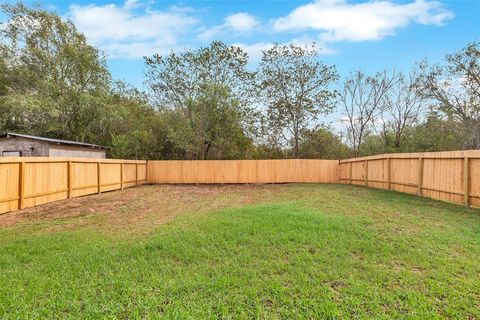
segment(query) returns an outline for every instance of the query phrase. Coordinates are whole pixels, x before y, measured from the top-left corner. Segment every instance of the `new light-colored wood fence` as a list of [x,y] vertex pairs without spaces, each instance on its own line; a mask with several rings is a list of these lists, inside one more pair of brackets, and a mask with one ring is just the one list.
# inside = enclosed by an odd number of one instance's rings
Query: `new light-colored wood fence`
[[148,168],[148,173],[149,183],[204,183],[208,184],[223,183],[295,183],[303,182],[338,183],[338,160],[316,160],[294,159],[284,159],[282,160],[216,160],[194,161],[149,161]]
[[196,161],[147,161],[65,158],[0,158],[0,213],[12,211],[64,199],[130,187],[146,183],[204,183],[208,184],[223,183],[300,183],[304,182],[321,183],[340,183],[354,184],[399,191],[467,205],[480,206],[480,150],[430,153],[389,154],[343,160],[311,160],[297,159],[275,160],[218,160]]
[[0,158],[0,213],[36,206],[42,204],[59,200],[108,191],[139,185],[147,182],[147,161],[93,159],[73,158]]
[[462,151],[419,153],[388,154],[344,160],[340,160],[340,183],[363,185],[372,187],[399,191],[466,205],[480,206],[480,150],[472,150],[468,151]]

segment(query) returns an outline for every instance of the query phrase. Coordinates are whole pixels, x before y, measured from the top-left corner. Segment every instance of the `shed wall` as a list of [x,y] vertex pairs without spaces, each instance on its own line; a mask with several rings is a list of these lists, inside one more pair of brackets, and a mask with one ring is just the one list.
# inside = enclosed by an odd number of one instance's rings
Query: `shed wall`
[[95,158],[106,159],[106,150],[102,149],[97,149],[86,147],[79,146],[61,145],[49,144],[49,152],[48,157],[63,157],[86,158]]
[[44,157],[48,156],[49,151],[49,146],[47,142],[34,140],[20,137],[8,137],[0,138],[0,157],[2,157],[5,152],[20,152],[22,157]]

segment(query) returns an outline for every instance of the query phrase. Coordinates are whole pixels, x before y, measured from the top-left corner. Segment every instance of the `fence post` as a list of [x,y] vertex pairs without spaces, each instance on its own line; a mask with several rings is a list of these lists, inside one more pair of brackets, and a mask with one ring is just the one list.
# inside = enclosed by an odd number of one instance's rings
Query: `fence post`
[[101,194],[101,162],[99,162],[101,161],[97,162],[97,180],[98,190],[97,188],[98,192],[96,193]]
[[349,165],[350,163],[350,172],[349,176],[350,180],[350,184],[352,184],[352,161],[350,161]]
[[389,156],[387,158],[387,184],[388,190],[391,190],[391,160]]
[[466,157],[464,159],[464,205],[468,207],[469,207],[469,191],[470,193],[469,186],[469,159],[470,158]]
[[138,163],[139,162],[135,163],[136,171],[136,184],[135,184],[137,187],[139,179],[138,178]]
[[67,194],[67,198],[69,199],[71,198],[72,186],[72,171],[71,173],[72,167],[72,161],[68,161],[67,164],[67,190],[68,188]]
[[[146,184],[148,185],[150,184],[149,179],[149,160],[147,160],[146,163],[146,168],[145,166],[146,174],[145,172],[146,176]],[[339,167],[340,169],[340,164]]]
[[24,205],[24,192],[25,172],[25,162],[21,161],[19,163],[19,187],[18,191],[19,195],[18,206],[19,209],[23,209]]
[[368,186],[368,161],[366,158],[365,163],[365,185]]
[[421,196],[422,195],[423,177],[423,158],[421,157],[419,157],[418,162],[418,180],[417,191],[417,195]]
[[121,186],[122,191],[124,188],[124,184],[123,173],[124,169],[123,162],[121,162],[120,166],[120,170]]

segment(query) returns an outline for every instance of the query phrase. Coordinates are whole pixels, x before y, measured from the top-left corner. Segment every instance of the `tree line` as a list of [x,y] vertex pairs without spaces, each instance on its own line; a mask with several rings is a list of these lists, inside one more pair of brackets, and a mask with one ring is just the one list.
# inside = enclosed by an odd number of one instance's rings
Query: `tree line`
[[[112,79],[103,53],[89,44],[73,23],[39,7],[30,7],[18,3],[14,5],[2,4],[1,10],[8,20],[0,25],[0,131],[11,131],[56,138],[94,143],[113,147],[110,156],[121,158],[164,159],[239,159],[272,158],[313,158],[334,159],[390,152],[436,151],[480,148],[480,43],[471,43],[458,52],[447,55],[441,64],[434,64],[426,60],[418,62],[408,74],[393,70],[385,70],[372,75],[356,70],[342,79],[334,66],[322,63],[317,45],[276,44],[264,52],[257,67],[252,70],[247,53],[240,48],[216,41],[205,47],[162,55],[158,54],[145,58],[145,90]],[[340,118],[337,126],[331,127],[325,124],[325,116],[329,115]]]

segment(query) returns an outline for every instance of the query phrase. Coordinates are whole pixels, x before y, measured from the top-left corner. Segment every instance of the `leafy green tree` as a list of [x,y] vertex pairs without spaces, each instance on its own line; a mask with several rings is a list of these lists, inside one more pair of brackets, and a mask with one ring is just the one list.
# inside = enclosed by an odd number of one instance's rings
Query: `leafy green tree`
[[0,56],[0,103],[5,95],[7,94],[8,90],[8,69],[5,62],[4,58]]
[[183,157],[191,159],[223,159],[244,158],[248,149],[251,145],[251,141],[245,134],[241,126],[242,116],[239,111],[238,100],[232,96],[227,88],[214,84],[204,84],[200,89],[199,95],[194,100],[187,102],[189,111],[189,116],[185,118],[179,110],[172,110],[169,114],[171,118],[171,125],[169,129],[168,139],[178,150],[183,152]]
[[213,41],[210,46],[191,51],[187,51],[180,53],[172,53],[167,56],[156,55],[144,59],[147,67],[146,78],[146,83],[150,90],[150,99],[158,111],[170,119],[169,141],[174,147],[177,156],[195,159],[244,157],[243,149],[251,142],[247,137],[248,130],[252,127],[251,120],[252,111],[248,104],[251,98],[253,79],[253,74],[247,70],[248,56],[239,47],[228,46],[221,42]]
[[295,157],[300,157],[300,145],[302,134],[311,124],[317,120],[319,115],[331,112],[334,108],[332,101],[334,93],[329,87],[338,77],[335,67],[326,65],[319,61],[319,52],[314,45],[302,47],[294,44],[282,45],[275,44],[271,49],[264,51],[259,70],[259,90],[263,101],[266,105],[268,129],[271,132],[278,133],[285,141],[289,141]]
[[437,113],[439,112],[431,112],[422,123],[414,127],[411,137],[408,139],[407,144],[408,151],[413,152],[445,151],[454,150],[461,150],[464,146],[465,136],[468,136],[468,128],[465,128],[462,123],[452,117],[444,116]]
[[178,53],[173,52],[166,56],[156,54],[151,57],[145,57],[146,70],[146,83],[150,90],[150,97],[157,108],[188,109],[187,102],[195,99],[201,92],[202,86],[207,83],[223,86],[229,89],[232,95],[238,99],[240,106],[245,107],[251,98],[250,92],[252,87],[254,74],[247,70],[248,56],[243,50],[236,46],[229,46],[219,41],[214,41],[207,47],[203,47],[196,50],[189,50]]
[[280,147],[275,143],[269,143],[263,142],[261,143],[254,146],[256,147],[252,150],[251,154],[251,158],[256,159],[281,159],[288,158],[289,154],[288,150],[283,149]]
[[[461,122],[451,117],[446,116],[437,112],[431,111],[424,120],[409,128],[410,132],[403,142],[399,149],[393,145],[385,144],[385,138],[382,133],[381,135],[371,135],[366,138],[362,147],[362,155],[370,155],[397,152],[428,152],[457,150],[462,149],[468,129],[463,126]],[[389,132],[392,140],[395,138],[393,131]]]
[[115,82],[111,95],[110,94],[108,106],[112,106],[109,119],[105,124],[107,131],[111,134],[112,156],[118,158],[151,159],[162,159],[164,156],[169,157],[169,151],[164,149],[166,145],[167,135],[167,126],[165,117],[162,117],[148,102],[146,95],[138,90],[129,86],[122,82]]
[[299,146],[301,158],[322,159],[338,159],[347,158],[349,154],[349,148],[342,142],[340,137],[333,133],[329,127],[319,127],[319,128],[307,131],[303,133],[303,140]]
[[420,64],[421,71],[423,71],[419,82],[423,90],[425,97],[434,101],[437,110],[442,112],[448,116],[462,122],[463,126],[468,129],[464,141],[464,148],[480,149],[480,43],[471,43],[456,53],[447,55],[445,65],[434,65],[424,62]]
[[88,45],[84,35],[78,32],[72,22],[62,20],[59,16],[37,7],[31,8],[19,3],[14,5],[2,4],[1,9],[8,19],[0,27],[0,55],[6,66],[7,90],[3,97],[1,123],[5,129],[27,132],[60,138],[93,142],[106,141],[103,123],[108,116],[105,97],[109,92],[110,76],[103,57],[96,48]]
[[385,142],[382,135],[372,134],[371,134],[367,136],[363,139],[360,156],[366,156],[379,154],[395,152],[399,152],[399,150],[389,150],[387,145],[386,147]]

